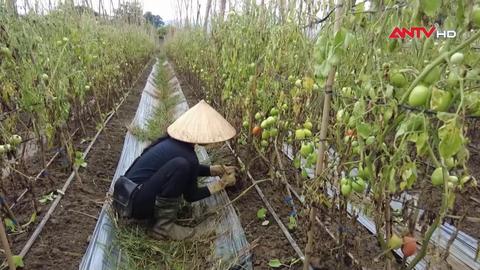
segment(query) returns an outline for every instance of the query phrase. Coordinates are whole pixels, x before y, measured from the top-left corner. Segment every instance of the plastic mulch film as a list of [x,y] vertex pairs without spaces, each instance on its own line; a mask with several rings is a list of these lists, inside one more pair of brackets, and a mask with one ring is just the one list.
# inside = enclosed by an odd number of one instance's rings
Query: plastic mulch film
[[[248,244],[242,227],[233,207],[229,206],[220,212],[216,230],[217,234],[215,256],[214,260],[222,262],[222,269],[252,269]],[[118,269],[118,264],[122,261],[121,252],[114,244],[115,228],[109,215],[109,204],[105,203],[100,214],[88,247],[79,267],[80,270],[111,270]],[[153,115],[154,109],[159,102],[155,97],[155,87],[153,83],[158,63],[153,68],[149,76],[145,87],[132,124],[135,126],[144,127],[148,119]],[[148,143],[140,141],[128,131],[125,137],[123,149],[109,193],[113,192],[114,181],[127,170],[130,165],[141,153]],[[208,209],[214,209],[228,203],[229,199],[224,191],[194,204],[194,212],[198,213]],[[175,119],[188,109],[188,105],[177,80],[174,76],[169,82],[173,95],[179,95],[178,103],[175,107],[174,117]],[[198,146],[197,152],[200,163],[208,163],[208,156],[204,148]],[[170,69],[172,68],[165,62],[163,66]],[[207,181],[213,181],[210,177]]]

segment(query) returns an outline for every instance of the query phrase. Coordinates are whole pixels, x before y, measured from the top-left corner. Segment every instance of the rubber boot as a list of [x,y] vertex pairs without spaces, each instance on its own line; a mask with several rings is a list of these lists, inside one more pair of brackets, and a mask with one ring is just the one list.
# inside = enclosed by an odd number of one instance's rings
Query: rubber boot
[[193,237],[195,232],[194,228],[184,227],[174,223],[177,221],[177,214],[180,209],[180,198],[175,199],[156,197],[154,216],[155,222],[152,228],[151,233],[152,237],[158,240],[174,240],[179,241],[187,239]]

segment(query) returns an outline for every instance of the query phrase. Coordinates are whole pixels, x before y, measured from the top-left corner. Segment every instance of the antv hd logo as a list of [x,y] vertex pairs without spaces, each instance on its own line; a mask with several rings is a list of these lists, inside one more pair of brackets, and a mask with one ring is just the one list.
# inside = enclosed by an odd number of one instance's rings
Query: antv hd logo
[[389,39],[404,39],[408,37],[413,39],[414,38],[430,38],[435,34],[436,39],[443,38],[455,38],[457,34],[455,30],[439,30],[433,25],[428,31],[426,27],[415,27],[405,28],[395,27],[389,36]]

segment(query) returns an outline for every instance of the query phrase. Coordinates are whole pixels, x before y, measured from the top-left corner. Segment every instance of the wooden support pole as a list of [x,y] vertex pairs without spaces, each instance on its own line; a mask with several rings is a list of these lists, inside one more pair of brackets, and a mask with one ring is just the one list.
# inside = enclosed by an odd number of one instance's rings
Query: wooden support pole
[[3,221],[0,221],[0,236],[3,248],[4,248],[6,258],[7,258],[8,265],[10,270],[16,270],[16,268],[15,264],[13,260],[13,256],[10,247],[10,245],[8,241]]
[[[325,86],[325,94],[320,134],[320,145],[318,151],[318,155],[315,173],[315,177],[314,181],[320,181],[317,179],[323,172],[325,162],[325,153],[328,125],[330,114],[330,107],[333,85],[335,77],[336,70],[336,66],[333,66],[328,75],[327,80]],[[307,244],[305,250],[305,258],[303,268],[303,270],[307,270],[310,265],[310,261],[311,255],[313,251],[314,233],[315,226],[314,225],[315,219],[317,216],[317,210],[313,205],[310,209],[309,222],[309,229],[307,233]],[[338,7],[335,14],[334,35],[340,30],[341,24],[341,17],[343,12],[342,3],[341,5],[342,0],[339,0]]]

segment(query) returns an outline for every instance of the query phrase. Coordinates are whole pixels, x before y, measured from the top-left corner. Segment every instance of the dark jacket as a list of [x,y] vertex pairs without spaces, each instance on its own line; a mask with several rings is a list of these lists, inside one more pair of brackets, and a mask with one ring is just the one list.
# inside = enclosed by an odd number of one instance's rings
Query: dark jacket
[[187,160],[190,164],[190,185],[187,187],[178,187],[185,191],[184,194],[184,199],[190,202],[200,200],[211,195],[207,187],[198,187],[197,178],[200,176],[210,176],[210,171],[209,166],[200,164],[196,155],[193,144],[182,142],[167,136],[159,139],[144,150],[142,154],[137,158],[124,175],[136,183],[142,183],[149,180],[152,175],[167,162],[172,159],[177,157],[181,157]]

